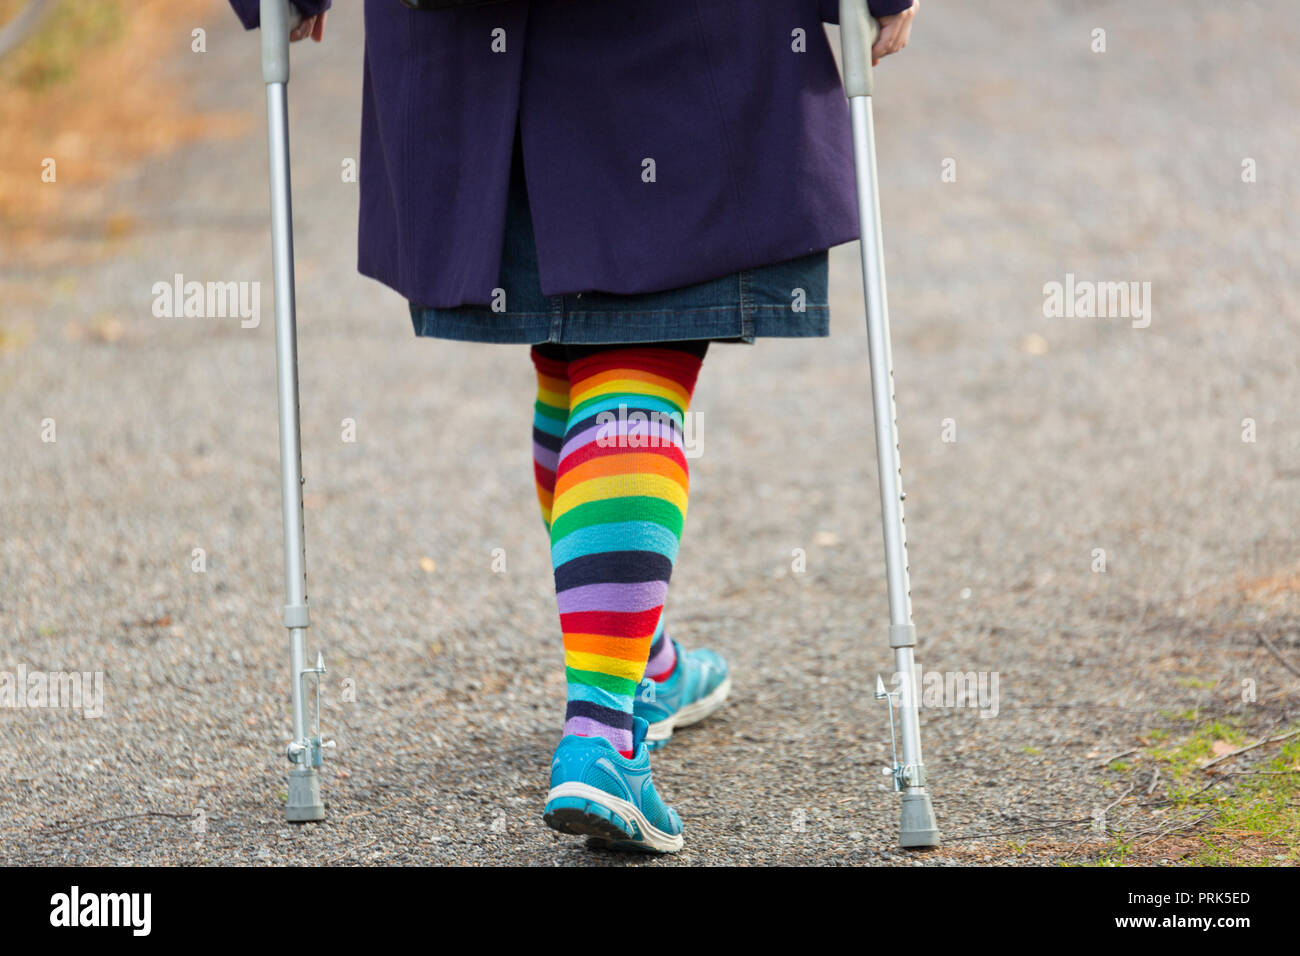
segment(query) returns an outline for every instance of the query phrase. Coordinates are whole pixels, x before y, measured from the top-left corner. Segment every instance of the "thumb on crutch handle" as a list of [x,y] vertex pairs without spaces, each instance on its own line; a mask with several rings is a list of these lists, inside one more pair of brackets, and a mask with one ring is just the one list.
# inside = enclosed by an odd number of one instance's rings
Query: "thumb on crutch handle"
[[846,94],[851,98],[857,96],[871,96],[873,92],[872,50],[880,31],[878,22],[870,15],[867,0],[840,0],[840,13],[839,17],[843,55],[843,77]]

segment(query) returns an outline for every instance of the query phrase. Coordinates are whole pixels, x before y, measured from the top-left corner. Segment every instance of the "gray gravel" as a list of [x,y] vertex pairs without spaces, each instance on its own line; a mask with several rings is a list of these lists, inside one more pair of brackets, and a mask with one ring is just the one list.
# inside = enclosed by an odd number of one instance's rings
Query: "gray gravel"
[[[1296,536],[1300,512],[1299,336],[1291,290],[1300,269],[1294,160],[1300,152],[1300,24],[1291,3],[925,3],[911,47],[880,72],[877,109],[916,615],[925,670],[999,674],[998,716],[950,705],[924,711],[928,767],[947,846],[920,858],[893,849],[898,802],[885,788],[887,715],[865,691],[889,663],[859,281],[852,247],[834,253],[835,335],[828,341],[717,347],[697,390],[706,450],[693,464],[693,503],[668,611],[679,640],[724,651],[736,673],[733,704],[656,757],[657,779],[687,823],[687,849],[669,864],[1044,862],[1078,857],[1081,826],[1010,836],[1017,829],[1086,818],[1121,794],[1098,762],[1190,708],[1276,715],[1296,684],[1257,643],[1259,632],[1300,660]],[[215,13],[204,57],[178,52],[174,70],[198,108],[246,113],[247,135],[191,147],[132,172],[105,193],[104,212],[130,211],[138,229],[109,250],[88,241],[80,263],[50,269],[3,266],[3,326],[31,340],[0,357],[0,669],[104,671],[106,715],[98,720],[59,710],[0,710],[0,863],[629,863],[547,830],[539,818],[564,704],[563,678],[546,543],[533,498],[528,440],[533,384],[525,349],[414,340],[402,300],[353,272],[356,186],[340,182],[340,162],[356,155],[361,51],[359,4],[331,13],[327,43],[296,56],[293,103],[311,638],[328,659],[324,723],[339,745],[325,772],[329,822],[295,829],[281,822],[287,716],[265,162],[256,44]],[[151,286],[179,272],[192,279],[262,280],[265,318],[255,331],[231,319],[154,319]],[[1043,284],[1069,273],[1084,279],[1152,282],[1154,321],[1043,318]],[[1092,28],[1106,28],[1108,53],[1090,51]],[[1241,182],[1242,158],[1257,160],[1258,183]],[[1242,680],[1256,681],[1258,704],[1240,704]],[[44,418],[57,421],[57,442],[39,440]],[[206,550],[206,572],[191,571],[192,549]],[[947,157],[957,160],[957,182],[940,181]],[[345,418],[356,420],[356,443],[339,439]],[[1241,441],[1243,418],[1255,420],[1257,441]],[[791,571],[793,549],[807,552],[806,572]]]

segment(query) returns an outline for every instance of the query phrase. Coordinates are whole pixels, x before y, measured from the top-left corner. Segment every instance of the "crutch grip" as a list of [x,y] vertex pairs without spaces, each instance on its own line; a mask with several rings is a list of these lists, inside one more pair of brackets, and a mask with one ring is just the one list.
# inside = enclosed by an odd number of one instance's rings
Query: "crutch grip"
[[879,23],[870,15],[867,0],[840,0],[839,17],[843,55],[843,79],[846,93],[849,98],[860,96],[873,96],[873,76],[871,51],[879,34]]
[[296,10],[291,8],[290,0],[260,0],[260,27],[262,46],[262,69],[264,82],[268,85],[274,83],[287,83],[289,79],[289,34]]

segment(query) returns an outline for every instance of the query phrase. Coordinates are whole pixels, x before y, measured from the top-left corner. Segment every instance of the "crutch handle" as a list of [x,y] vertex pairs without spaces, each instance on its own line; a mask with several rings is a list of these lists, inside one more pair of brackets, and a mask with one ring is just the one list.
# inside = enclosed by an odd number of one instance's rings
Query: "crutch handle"
[[871,51],[880,33],[879,23],[870,15],[867,0],[840,0],[839,16],[843,54],[843,77],[846,94],[850,98],[858,96],[873,96],[873,76]]
[[287,83],[289,78],[289,34],[296,8],[291,9],[290,0],[260,0],[260,27],[262,46],[262,71],[265,84]]

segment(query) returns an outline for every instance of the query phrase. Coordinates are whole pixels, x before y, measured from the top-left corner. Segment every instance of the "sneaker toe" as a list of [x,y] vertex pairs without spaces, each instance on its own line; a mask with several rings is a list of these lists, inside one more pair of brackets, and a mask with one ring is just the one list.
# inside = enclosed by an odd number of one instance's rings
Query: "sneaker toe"
[[682,834],[684,826],[678,812],[670,806],[667,810],[668,816],[672,825],[669,832],[674,835]]
[[728,666],[724,658],[712,650],[701,648],[689,652],[692,662],[699,672],[699,696],[703,697],[712,692],[724,682],[728,674]]

